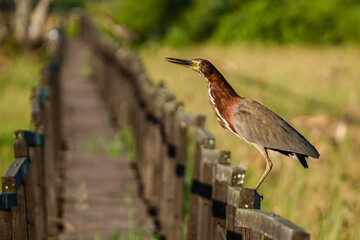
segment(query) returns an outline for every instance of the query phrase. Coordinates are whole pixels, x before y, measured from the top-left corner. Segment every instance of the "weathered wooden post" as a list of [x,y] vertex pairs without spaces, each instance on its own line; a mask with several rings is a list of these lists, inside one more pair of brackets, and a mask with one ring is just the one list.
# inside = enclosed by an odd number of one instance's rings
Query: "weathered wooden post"
[[182,232],[183,234],[183,209],[184,205],[185,175],[185,167],[187,155],[188,146],[187,135],[187,131],[189,126],[193,126],[203,128],[205,125],[206,116],[184,112],[181,107],[176,113],[175,120],[175,131],[174,135],[176,150],[176,159],[175,174],[176,172],[175,187],[175,232],[173,236],[175,240],[179,240],[183,239]]
[[43,154],[43,150],[44,140],[43,135],[38,133],[27,131],[20,131],[24,136],[25,141],[28,148],[29,164],[29,172],[26,179],[26,194],[28,215],[29,235],[30,239],[44,239],[47,234],[46,223],[45,200],[44,181]]
[[217,229],[220,226],[224,230],[226,226],[227,216],[226,208],[227,206],[228,196],[227,191],[229,186],[241,186],[244,184],[244,180],[245,170],[241,168],[234,168],[228,165],[220,164],[214,165],[213,172],[214,170],[213,176],[212,189],[213,187],[212,196],[212,225],[211,223],[212,234],[211,232],[212,239],[222,239]]
[[203,148],[201,151],[201,160],[199,170],[199,188],[198,209],[198,231],[197,229],[198,236],[198,240],[205,240],[211,238],[211,228],[212,206],[212,183],[214,175],[213,174],[213,169],[216,164],[230,164],[230,153],[229,151],[209,149]]
[[[0,212],[0,232],[3,240],[12,240],[11,237],[12,226],[11,225],[11,206],[17,204],[17,193],[4,193],[0,194],[0,203],[1,207]],[[3,181],[2,179],[2,183],[3,185]]]
[[47,221],[46,208],[45,187],[44,182],[45,171],[44,166],[44,139],[43,135],[44,123],[44,119],[41,113],[41,104],[39,100],[39,89],[34,87],[33,92],[31,99],[31,125],[34,132],[33,133],[24,131],[24,136],[29,148],[30,165],[29,168],[30,176],[32,180],[33,188],[33,206],[35,214],[35,218],[34,220],[36,236],[37,239],[44,239],[47,234],[47,229],[46,225]]
[[190,199],[189,221],[188,226],[188,233],[187,240],[194,240],[198,239],[198,216],[199,204],[198,202],[200,185],[200,181],[199,177],[200,173],[201,149],[205,148],[210,149],[214,149],[215,145],[215,140],[212,134],[203,128],[195,128],[196,149],[195,152],[194,167],[192,181],[192,187]]
[[[13,145],[14,151],[15,160],[11,164],[2,178],[2,193],[17,193],[17,205],[11,208],[11,235],[12,239],[28,239],[29,235],[27,223],[27,213],[26,202],[25,187],[24,182],[29,170],[29,162],[27,156],[27,147],[24,138],[23,134],[21,134],[21,131],[15,131],[15,140]],[[7,235],[6,231],[4,235]]]
[[175,142],[174,140],[175,152],[175,182],[174,189],[175,187],[174,196],[174,229],[173,240],[182,240],[183,220],[184,193],[185,188],[184,185],[184,178],[185,166],[187,154],[187,138],[188,126],[186,123],[179,121],[179,114],[181,115],[183,111],[177,111],[177,115],[175,116],[177,120],[174,126],[174,136]]
[[[45,194],[46,203],[47,221],[46,225],[48,230],[48,235],[53,237],[56,233],[56,225],[55,221],[57,217],[57,212],[58,208],[55,188],[57,175],[56,168],[56,143],[55,139],[56,137],[55,132],[54,113],[55,109],[53,108],[52,104],[49,99],[43,99],[41,104],[42,114],[44,121],[44,136],[46,140],[44,147],[44,164],[45,174],[44,178]],[[51,75],[51,71],[50,67],[44,71],[42,79],[42,87],[45,89],[49,89]],[[49,97],[52,98],[53,96]]]
[[169,239],[173,239],[172,235],[174,232],[174,226],[175,224],[173,216],[175,215],[175,208],[174,204],[175,200],[175,188],[174,190],[175,182],[175,165],[176,167],[175,160],[176,154],[174,134],[174,124],[175,114],[180,104],[174,100],[169,101],[165,102],[163,107],[164,109],[164,142],[163,149],[164,153],[162,173],[162,185],[161,190],[160,209],[160,213],[161,225],[163,228],[165,234]]
[[[239,177],[239,180],[235,180],[235,183],[228,187],[227,196],[228,194],[227,205],[227,220],[226,225],[227,239],[234,240],[238,239],[245,234],[244,229],[239,228],[235,226],[235,214],[237,208],[256,209],[260,209],[260,203],[261,199],[259,194],[253,189],[243,188],[245,174]],[[247,236],[250,235],[256,239],[261,236],[254,232],[250,233],[248,231]]]
[[146,106],[144,106],[144,113],[145,121],[143,124],[145,129],[143,135],[145,141],[144,150],[144,158],[142,176],[141,176],[143,184],[143,195],[144,197],[152,207],[156,206],[155,197],[154,191],[155,181],[154,182],[155,174],[155,164],[157,160],[158,154],[158,150],[161,139],[160,140],[157,128],[158,127],[156,119],[158,119],[153,112],[156,107],[155,94],[155,88],[149,85],[147,85],[142,91],[143,93],[141,97],[144,99],[140,100],[146,102]]

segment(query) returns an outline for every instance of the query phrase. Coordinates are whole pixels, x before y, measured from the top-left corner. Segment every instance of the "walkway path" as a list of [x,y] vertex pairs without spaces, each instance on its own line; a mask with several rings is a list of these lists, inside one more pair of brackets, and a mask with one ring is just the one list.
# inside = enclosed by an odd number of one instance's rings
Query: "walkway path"
[[116,137],[116,131],[109,119],[109,113],[97,89],[96,83],[88,78],[91,72],[89,63],[91,55],[90,50],[81,42],[77,40],[69,40],[65,50],[64,62],[61,72],[62,106],[63,105],[62,113],[68,149],[65,155],[65,197],[64,212],[65,230],[59,238],[63,240],[78,239],[108,239],[118,233],[119,239],[128,239],[135,234],[145,237],[152,233],[154,229],[153,221],[148,215],[144,202],[138,196],[138,185],[135,172],[131,169],[128,157],[118,152],[120,141],[113,141]]

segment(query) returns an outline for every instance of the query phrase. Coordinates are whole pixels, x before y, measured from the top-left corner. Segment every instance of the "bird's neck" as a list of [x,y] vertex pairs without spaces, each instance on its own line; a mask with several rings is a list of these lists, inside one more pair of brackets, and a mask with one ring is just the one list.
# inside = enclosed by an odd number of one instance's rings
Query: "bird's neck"
[[231,86],[219,72],[215,70],[216,75],[212,74],[211,76],[207,76],[206,78],[208,82],[208,99],[211,106],[214,114],[221,126],[227,130],[237,135],[236,131],[234,127],[231,122],[231,118],[233,110],[233,106],[242,98],[235,92]]
[[208,90],[211,90],[215,99],[216,100],[218,99],[217,98],[226,100],[230,100],[234,98],[238,98],[240,97],[226,80],[221,73],[217,70],[214,70],[211,75],[204,77],[207,79],[208,83]]

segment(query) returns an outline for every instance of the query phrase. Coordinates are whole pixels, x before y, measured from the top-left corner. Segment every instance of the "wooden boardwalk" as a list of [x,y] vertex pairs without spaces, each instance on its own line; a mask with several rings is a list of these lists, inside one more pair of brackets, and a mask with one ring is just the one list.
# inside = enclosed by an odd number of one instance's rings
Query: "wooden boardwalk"
[[91,53],[84,43],[78,40],[69,40],[65,48],[64,61],[60,76],[62,107],[62,113],[64,125],[64,133],[68,148],[65,154],[65,164],[64,168],[65,177],[64,232],[60,235],[60,239],[108,239],[116,234],[122,239],[129,239],[132,235],[137,234],[144,238],[149,238],[154,230],[154,224],[152,219],[148,214],[145,204],[138,196],[139,188],[135,173],[129,163],[127,155],[115,156],[109,153],[116,135],[116,130],[112,125],[109,119],[109,113],[97,89],[96,83],[89,79],[90,68],[89,63]]

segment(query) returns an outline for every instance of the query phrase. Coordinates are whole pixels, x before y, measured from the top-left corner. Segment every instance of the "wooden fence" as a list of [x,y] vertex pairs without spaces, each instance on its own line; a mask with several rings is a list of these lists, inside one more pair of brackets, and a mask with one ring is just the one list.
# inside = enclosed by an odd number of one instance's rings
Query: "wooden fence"
[[[260,211],[261,198],[255,190],[244,188],[245,174],[243,169],[230,167],[230,151],[215,149],[215,137],[205,129],[205,116],[185,112],[181,103],[177,102],[174,96],[160,84],[155,86],[148,80],[140,62],[134,54],[115,47],[101,38],[94,27],[86,18],[81,18],[82,37],[93,49],[92,63],[94,76],[111,110],[118,126],[130,125],[133,130],[137,154],[136,165],[142,188],[142,194],[150,209],[154,211],[159,224],[160,233],[168,239],[175,240],[186,238],[190,240],[213,239],[311,239],[309,234],[289,221],[275,214]],[[0,239],[55,239],[61,227],[63,192],[62,186],[63,170],[63,151],[66,147],[62,139],[59,93],[59,71],[62,59],[62,41],[60,41],[54,58],[44,70],[41,86],[35,89],[32,96],[32,131],[15,130],[14,153],[15,158],[2,178],[2,192],[0,196]],[[184,219],[186,193],[184,175],[185,171],[188,167],[193,169],[188,219]],[[195,141],[194,165],[189,167],[187,152],[193,143],[187,139],[192,134]]]
[[43,72],[41,84],[38,88],[34,88],[31,98],[31,131],[19,130],[14,132],[15,140],[13,145],[14,151],[14,160],[10,165],[8,169],[1,179],[2,185],[2,192],[0,195],[0,240],[22,240],[55,239],[60,227],[62,192],[62,186],[61,182],[62,174],[61,168],[62,162],[62,153],[63,147],[61,133],[59,90],[59,69],[62,58],[62,48],[63,44],[62,39],[59,39],[54,56]]
[[[161,85],[153,85],[148,79],[139,60],[133,53],[117,48],[112,44],[101,38],[94,27],[86,18],[81,18],[82,37],[91,46],[93,51],[92,62],[94,78],[97,82],[113,114],[114,118],[119,126],[130,125],[133,130],[137,152],[137,158],[136,165],[143,190],[142,193],[150,208],[154,210],[160,225],[160,233],[168,239],[174,240],[183,239],[185,231],[189,240],[206,239],[310,239],[310,235],[305,231],[289,221],[275,214],[260,211],[261,198],[255,190],[244,188],[245,172],[242,168],[234,168],[230,166],[230,152],[215,149],[215,140],[212,134],[205,129],[205,120],[204,116],[185,112],[181,103],[177,101],[173,95]],[[184,197],[185,192],[184,173],[187,167],[193,168],[192,186],[188,221],[184,221]],[[186,166],[186,161],[189,144],[188,135],[194,131],[195,145],[194,166]]]

